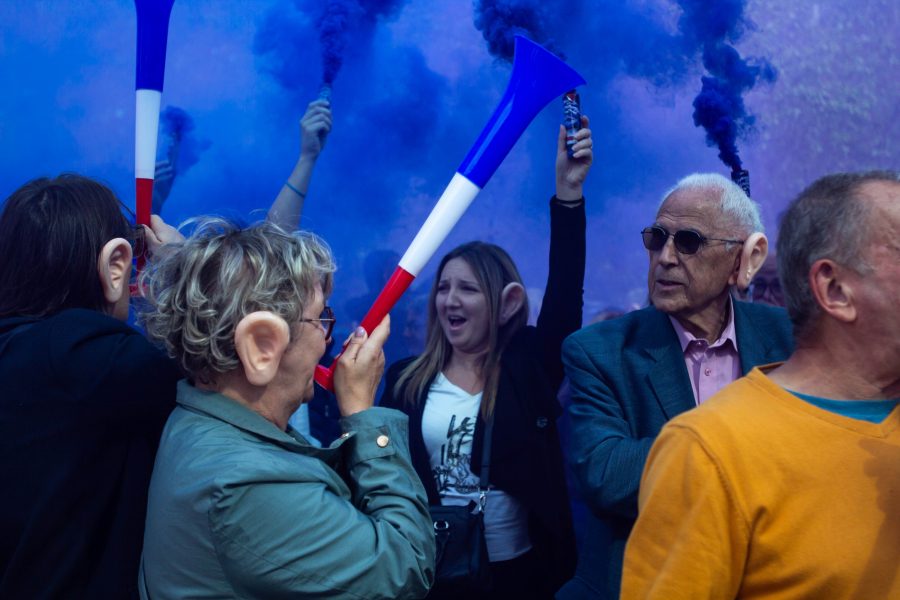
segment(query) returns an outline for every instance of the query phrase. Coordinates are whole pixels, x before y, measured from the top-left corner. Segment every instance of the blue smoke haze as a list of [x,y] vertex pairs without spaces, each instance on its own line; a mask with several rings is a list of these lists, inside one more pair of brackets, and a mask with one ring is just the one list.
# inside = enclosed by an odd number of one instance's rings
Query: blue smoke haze
[[[313,178],[302,225],[328,239],[340,261],[334,303],[344,324],[362,317],[348,313],[346,303],[367,293],[365,258],[375,250],[403,253],[500,99],[511,71],[502,47],[511,29],[521,28],[563,55],[590,83],[579,92],[594,133],[596,159],[586,187],[589,227],[586,318],[603,307],[641,305],[646,295],[646,256],[637,233],[653,219],[660,194],[679,178],[694,171],[727,171],[692,120],[701,81],[727,111],[739,151],[771,234],[787,201],[814,178],[835,170],[898,166],[897,72],[900,8],[889,0],[810,2],[799,1],[595,0],[452,3],[354,0],[344,30],[342,64],[334,79],[334,126]],[[183,129],[190,169],[179,171],[162,216],[175,225],[196,214],[214,213],[261,219],[295,162],[299,147],[298,122],[324,77],[319,27],[329,0],[176,0],[172,13],[163,105],[181,107],[194,125]],[[100,2],[0,2],[0,138],[4,143],[0,198],[33,177],[75,170],[107,181],[125,202],[133,203],[134,83],[135,16],[132,0]],[[548,211],[561,102],[554,102],[534,121],[438,253],[474,238],[502,244],[514,256],[529,288],[542,289],[546,278]],[[426,293],[437,256],[413,288],[414,298]],[[773,78],[775,66],[779,81],[766,87],[753,84]]]

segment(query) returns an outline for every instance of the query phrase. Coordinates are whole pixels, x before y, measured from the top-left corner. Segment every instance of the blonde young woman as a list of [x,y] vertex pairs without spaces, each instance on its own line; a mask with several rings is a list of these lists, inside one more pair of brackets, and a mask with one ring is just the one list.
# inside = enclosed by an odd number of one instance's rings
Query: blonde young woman
[[[401,409],[410,416],[410,443],[413,463],[426,488],[430,504],[465,504],[477,498],[485,424],[493,422],[490,486],[485,507],[486,540],[493,581],[492,597],[548,598],[571,576],[575,562],[575,548],[555,419],[561,411],[555,395],[564,375],[559,352],[563,339],[580,327],[585,256],[585,218],[583,183],[592,161],[592,143],[586,117],[572,159],[566,154],[564,130],[559,133],[556,166],[556,194],[550,202],[551,227],[549,275],[537,327],[527,326],[528,304],[523,282],[511,257],[497,245],[480,242],[465,243],[442,258],[430,297],[426,348],[424,354],[398,362],[389,369],[381,405]],[[455,592],[436,586],[430,597],[451,596]]]

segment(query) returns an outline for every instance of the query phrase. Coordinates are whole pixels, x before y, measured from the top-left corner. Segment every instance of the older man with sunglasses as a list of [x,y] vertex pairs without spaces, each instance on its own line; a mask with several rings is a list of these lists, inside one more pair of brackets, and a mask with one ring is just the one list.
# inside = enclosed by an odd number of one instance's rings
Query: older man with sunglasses
[[618,598],[625,544],[636,518],[639,479],[653,441],[666,421],[692,408],[757,365],[786,359],[792,348],[791,326],[783,309],[731,300],[731,288],[746,288],[765,259],[768,248],[757,206],[737,185],[717,174],[694,174],[683,179],[665,195],[654,222],[640,232],[649,256],[648,284],[651,306],[614,320],[591,325],[568,337],[562,350],[574,400],[570,408],[573,431],[569,456],[580,492],[591,513],[576,575],[558,594],[559,598]]

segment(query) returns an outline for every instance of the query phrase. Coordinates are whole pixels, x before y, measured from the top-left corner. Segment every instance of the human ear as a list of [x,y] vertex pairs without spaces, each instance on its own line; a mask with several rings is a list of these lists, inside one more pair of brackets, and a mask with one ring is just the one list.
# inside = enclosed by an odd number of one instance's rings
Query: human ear
[[846,322],[851,322],[856,319],[857,313],[852,296],[852,285],[844,275],[843,269],[828,259],[820,259],[811,266],[809,276],[810,289],[820,309],[836,319]]
[[768,254],[768,241],[766,235],[760,232],[756,232],[748,236],[742,247],[739,260],[729,280],[729,284],[735,286],[742,291],[746,290],[749,286],[753,278],[762,266]]
[[119,302],[124,294],[128,294],[128,286],[131,273],[132,261],[132,250],[129,242],[122,238],[113,238],[102,247],[98,259],[98,273],[104,298],[109,306],[114,306]]
[[276,375],[283,355],[290,341],[290,330],[286,320],[269,311],[256,311],[245,316],[238,324],[234,332],[235,349],[242,364],[247,381],[256,386],[267,386]]
[[524,288],[520,283],[512,282],[505,286],[501,294],[501,298],[499,320],[499,325],[503,326],[522,308],[525,298],[525,292]]

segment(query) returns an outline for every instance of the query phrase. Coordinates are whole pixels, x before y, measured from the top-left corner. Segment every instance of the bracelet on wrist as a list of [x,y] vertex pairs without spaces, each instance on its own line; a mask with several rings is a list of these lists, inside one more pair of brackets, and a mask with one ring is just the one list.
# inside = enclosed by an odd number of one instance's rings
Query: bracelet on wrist
[[287,187],[301,198],[305,198],[306,194],[288,182],[287,181],[283,184]]
[[556,196],[554,196],[552,200],[556,203],[565,206],[570,207],[574,207],[584,203],[585,201],[583,195],[580,199],[568,200],[561,199]]

